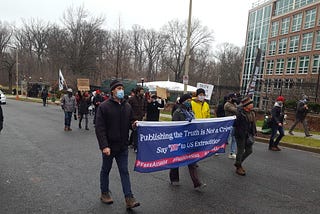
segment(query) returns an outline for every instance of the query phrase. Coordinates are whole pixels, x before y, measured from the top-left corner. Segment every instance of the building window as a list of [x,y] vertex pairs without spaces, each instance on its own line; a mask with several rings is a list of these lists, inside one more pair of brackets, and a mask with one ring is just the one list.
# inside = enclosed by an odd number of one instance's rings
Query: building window
[[291,31],[293,32],[300,31],[301,29],[302,17],[302,13],[300,13],[295,15],[294,14],[293,18]]
[[306,11],[305,19],[304,28],[305,29],[311,28],[314,27],[315,23],[316,15],[316,8]]
[[274,64],[274,60],[269,60],[267,61],[267,65],[266,74],[268,75],[272,75],[273,74]]
[[306,74],[308,73],[309,61],[309,56],[301,56],[299,59],[299,68],[298,73],[301,74]]
[[317,74],[319,70],[320,62],[319,64],[320,58],[320,56],[318,55],[314,55],[313,57],[312,72],[313,74]]
[[275,41],[271,41],[269,45],[269,55],[271,56],[275,55],[276,51],[277,42]]
[[296,66],[296,58],[294,57],[290,58],[288,58],[287,61],[286,74],[295,74]]
[[299,35],[294,36],[290,37],[290,42],[289,53],[294,53],[298,51],[299,47]]
[[278,22],[273,22],[271,26],[271,37],[274,37],[278,35],[279,27],[279,22],[277,21]]
[[284,88],[289,89],[293,88],[293,79],[285,79],[284,84]]
[[279,41],[278,54],[285,54],[286,52],[287,42],[287,38],[282,38],[284,39],[280,39]]
[[317,31],[316,34],[315,49],[315,50],[319,50],[320,48],[320,31]]
[[277,59],[277,64],[275,74],[279,74],[277,75],[282,74],[283,74],[284,66],[284,59]]
[[301,51],[310,51],[312,48],[313,33],[312,32],[310,33],[303,34],[302,39]]
[[282,19],[281,28],[281,35],[288,34],[289,30],[290,21],[290,17],[289,17]]

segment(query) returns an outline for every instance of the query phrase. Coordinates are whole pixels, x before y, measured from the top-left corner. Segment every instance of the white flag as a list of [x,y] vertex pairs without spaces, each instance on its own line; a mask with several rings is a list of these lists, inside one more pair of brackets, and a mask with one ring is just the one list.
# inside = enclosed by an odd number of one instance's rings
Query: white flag
[[59,70],[59,90],[63,90],[63,86],[65,82],[65,80],[62,74],[61,70]]

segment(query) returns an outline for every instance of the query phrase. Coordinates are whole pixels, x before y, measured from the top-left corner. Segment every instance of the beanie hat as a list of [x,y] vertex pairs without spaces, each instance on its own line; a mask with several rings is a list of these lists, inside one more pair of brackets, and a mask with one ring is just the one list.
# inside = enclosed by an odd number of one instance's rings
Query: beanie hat
[[275,100],[278,101],[284,102],[285,100],[286,99],[282,96],[277,96],[279,97]]
[[197,96],[201,93],[203,93],[205,96],[205,90],[202,88],[200,88],[196,90],[196,96]]
[[100,89],[96,90],[96,94],[100,94],[102,92],[99,90]]
[[180,97],[179,102],[181,104],[185,101],[192,98],[193,97],[189,94],[184,94]]
[[245,107],[253,103],[252,99],[250,99],[252,98],[248,96],[244,98],[241,100],[241,103],[244,108]]
[[121,86],[123,86],[123,83],[121,81],[117,80],[113,80],[110,84],[110,91],[113,91],[116,87]]
[[235,98],[236,96],[236,94],[234,93],[230,93],[228,96],[228,98]]

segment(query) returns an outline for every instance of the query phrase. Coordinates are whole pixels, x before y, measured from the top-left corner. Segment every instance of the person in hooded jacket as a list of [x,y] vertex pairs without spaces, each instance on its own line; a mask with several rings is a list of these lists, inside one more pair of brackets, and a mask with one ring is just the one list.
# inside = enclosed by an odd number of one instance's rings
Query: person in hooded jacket
[[[191,109],[191,102],[192,96],[189,94],[185,94],[180,97],[179,102],[179,106],[175,111],[173,114],[172,121],[190,121],[193,119],[195,119],[194,114]],[[195,189],[201,189],[207,185],[201,182],[200,182],[197,171],[197,167],[196,163],[193,163],[188,165],[189,173],[193,183]],[[177,185],[179,181],[179,168],[172,168],[169,173],[170,181],[172,185]]]
[[[284,109],[283,104],[285,100],[286,99],[282,96],[279,96],[276,100],[276,101],[271,111],[271,120],[272,126],[271,124],[272,130],[269,142],[269,150],[274,151],[281,151],[281,150],[278,146],[278,145],[283,137],[284,135],[284,129],[283,125],[284,117]],[[274,139],[275,137],[278,131],[279,131],[279,134],[275,141]]]
[[79,127],[81,130],[82,126],[82,119],[85,118],[85,129],[88,130],[89,130],[88,125],[88,121],[89,107],[91,104],[91,102],[90,97],[88,92],[83,92],[85,93],[79,93],[78,111],[79,121]]
[[117,80],[113,80],[110,84],[111,97],[100,105],[97,112],[95,131],[98,141],[100,150],[102,151],[102,165],[100,175],[100,182],[101,196],[100,198],[103,203],[109,204],[113,203],[109,186],[109,174],[112,167],[113,159],[115,159],[117,163],[124,196],[127,209],[131,209],[140,205],[133,196],[128,168],[128,143],[129,129],[134,128],[136,122],[133,117],[133,112],[131,107],[125,99],[124,101],[124,90],[123,83]]

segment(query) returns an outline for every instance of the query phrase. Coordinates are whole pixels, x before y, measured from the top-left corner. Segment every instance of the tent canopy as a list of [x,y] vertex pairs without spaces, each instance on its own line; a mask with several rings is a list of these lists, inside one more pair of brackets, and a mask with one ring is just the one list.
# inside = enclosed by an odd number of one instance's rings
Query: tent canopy
[[[156,87],[166,88],[169,91],[176,91],[183,92],[184,90],[184,84],[176,82],[166,81],[155,81],[151,82],[145,82],[144,85],[145,86],[149,88],[149,91],[156,91]],[[198,89],[197,88],[193,86],[187,85],[187,91],[190,92],[194,92]]]

